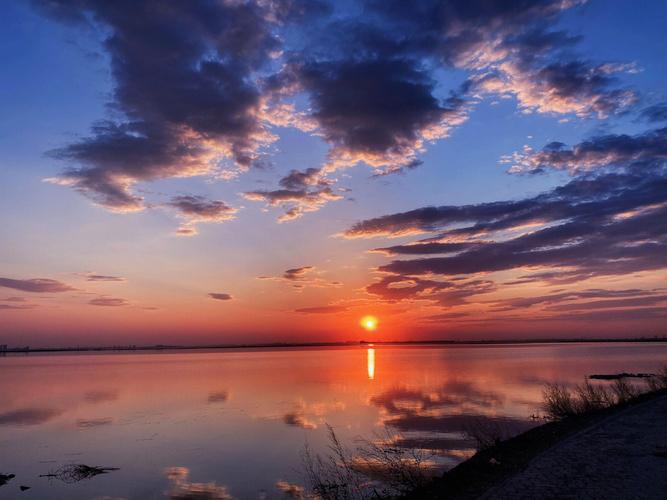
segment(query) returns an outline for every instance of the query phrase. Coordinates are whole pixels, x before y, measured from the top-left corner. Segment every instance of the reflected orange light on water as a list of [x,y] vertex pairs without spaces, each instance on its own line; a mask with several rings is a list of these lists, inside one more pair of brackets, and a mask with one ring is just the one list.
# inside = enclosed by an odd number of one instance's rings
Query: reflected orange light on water
[[375,377],[375,349],[369,348],[367,351],[367,365],[368,379],[372,381]]
[[[347,444],[359,436],[371,436],[385,426],[409,435],[415,443],[451,467],[476,451],[464,433],[469,426],[488,425],[492,430],[501,422],[519,430],[535,423],[528,418],[541,406],[544,381],[560,380],[575,385],[590,373],[647,372],[660,368],[667,356],[667,346],[659,344],[618,344],[467,346],[396,346],[368,343],[351,346],[324,348],[149,352],[139,353],[37,355],[0,357],[0,439],[3,458],[11,457],[11,469],[36,476],[50,469],[35,457],[65,457],[74,449],[84,457],[107,456],[107,464],[133,471],[132,476],[108,476],[115,481],[80,483],[77,490],[62,482],[33,482],[33,498],[64,498],[82,500],[93,498],[135,498],[138,487],[157,496],[167,488],[174,499],[204,491],[218,498],[258,498],[260,489],[275,489],[276,480],[293,471],[297,480],[302,466],[299,457],[306,436],[319,447],[315,449],[326,454],[326,423],[332,423]],[[210,473],[203,484],[197,471],[218,469],[217,463],[238,464],[237,474]],[[266,454],[270,442],[281,454]],[[145,467],[145,457],[150,457],[151,467]],[[155,476],[164,470],[167,478]],[[258,477],[256,470],[269,471]]]

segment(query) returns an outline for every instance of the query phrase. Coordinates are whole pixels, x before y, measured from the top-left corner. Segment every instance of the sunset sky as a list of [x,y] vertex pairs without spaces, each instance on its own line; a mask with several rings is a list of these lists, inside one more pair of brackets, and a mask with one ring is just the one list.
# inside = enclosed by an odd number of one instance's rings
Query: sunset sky
[[[658,0],[635,3],[607,0],[436,1],[217,0],[201,1],[10,0],[2,3],[0,123],[0,344],[37,346],[294,341],[604,337],[667,334],[667,3]],[[368,314],[378,318],[377,330],[364,332],[359,320]]]

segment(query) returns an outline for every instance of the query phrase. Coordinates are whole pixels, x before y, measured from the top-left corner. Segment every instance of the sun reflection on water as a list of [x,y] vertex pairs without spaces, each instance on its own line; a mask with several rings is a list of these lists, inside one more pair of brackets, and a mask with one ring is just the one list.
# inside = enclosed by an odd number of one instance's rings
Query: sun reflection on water
[[367,348],[367,366],[368,376],[369,380],[373,380],[375,377],[375,349],[371,348]]

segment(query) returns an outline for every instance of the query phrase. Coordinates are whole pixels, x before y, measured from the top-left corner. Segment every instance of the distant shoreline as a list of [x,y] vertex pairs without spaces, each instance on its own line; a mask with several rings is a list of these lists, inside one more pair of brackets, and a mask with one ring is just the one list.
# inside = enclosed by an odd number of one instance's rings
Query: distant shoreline
[[469,340],[426,340],[404,341],[364,341],[293,343],[281,342],[253,344],[221,344],[199,345],[165,345],[161,344],[140,346],[136,345],[110,346],[39,347],[8,347],[0,346],[0,354],[16,354],[71,352],[107,352],[185,350],[251,349],[309,348],[328,347],[383,346],[406,346],[439,345],[464,346],[469,345],[498,345],[596,343],[644,343],[667,342],[667,337],[611,338],[596,338],[592,339],[582,338],[551,339],[547,338],[543,339]]

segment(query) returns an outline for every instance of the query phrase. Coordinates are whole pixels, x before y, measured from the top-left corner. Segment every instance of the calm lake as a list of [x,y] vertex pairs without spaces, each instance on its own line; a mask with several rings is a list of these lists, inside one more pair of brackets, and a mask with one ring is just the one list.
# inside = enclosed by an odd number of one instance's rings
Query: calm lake
[[[667,344],[588,343],[493,346],[400,347],[246,350],[9,356],[0,357],[0,473],[17,475],[0,489],[0,498],[42,499],[263,498],[287,498],[289,484],[304,484],[300,457],[306,443],[316,452],[326,451],[328,423],[351,448],[356,437],[373,438],[390,425],[398,444],[432,450],[441,467],[449,467],[473,453],[474,443],[462,434],[471,422],[499,422],[517,430],[536,424],[529,417],[539,412],[542,386],[551,381],[578,383],[593,373],[650,372],[667,363]],[[41,477],[71,463],[120,469],[73,483],[73,478]],[[31,487],[21,493],[19,485]]]

